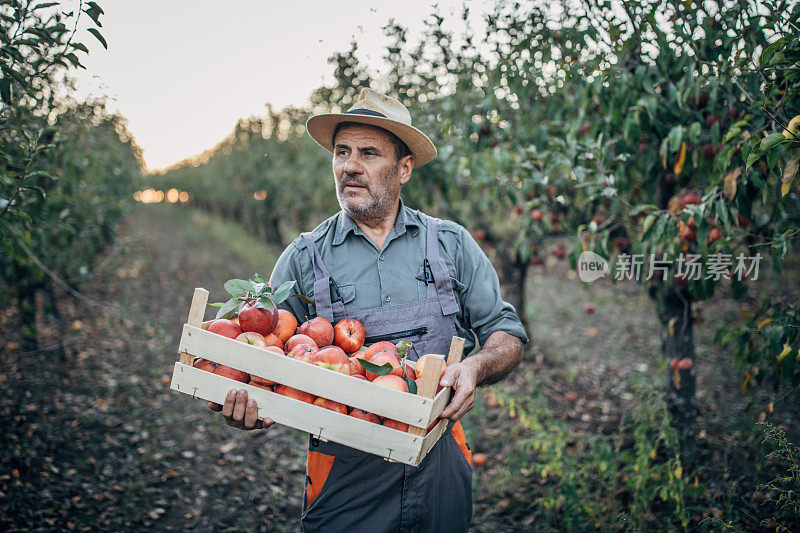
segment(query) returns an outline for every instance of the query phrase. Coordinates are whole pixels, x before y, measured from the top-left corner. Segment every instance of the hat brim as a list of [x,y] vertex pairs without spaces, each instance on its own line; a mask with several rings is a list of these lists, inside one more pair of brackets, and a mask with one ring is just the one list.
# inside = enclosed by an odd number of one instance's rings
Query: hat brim
[[315,115],[308,119],[306,126],[307,131],[313,140],[329,152],[333,153],[333,136],[337,125],[342,122],[353,122],[380,127],[394,134],[404,142],[414,156],[414,168],[420,167],[428,163],[435,158],[437,151],[431,140],[422,132],[416,128],[388,118],[350,113],[337,113]]

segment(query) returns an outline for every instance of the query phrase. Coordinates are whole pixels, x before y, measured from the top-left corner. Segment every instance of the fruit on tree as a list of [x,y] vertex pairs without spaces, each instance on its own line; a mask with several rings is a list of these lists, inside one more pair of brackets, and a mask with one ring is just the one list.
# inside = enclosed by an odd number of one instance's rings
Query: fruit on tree
[[278,318],[278,309],[274,307],[272,311],[255,306],[257,302],[253,301],[245,305],[239,314],[239,323],[243,331],[253,331],[265,336],[273,332],[277,324]]
[[318,397],[313,401],[313,405],[314,405],[337,412],[342,414],[347,415],[347,407],[343,404],[335,401],[320,397]]
[[312,394],[290,387],[281,384],[276,387],[274,393],[282,395],[297,400],[308,403],[313,403],[316,397]]
[[348,354],[357,350],[363,345],[365,337],[365,329],[360,321],[353,319],[342,319],[334,327],[334,339],[333,343],[338,346]]
[[262,335],[253,331],[247,331],[237,336],[235,340],[254,346],[263,348],[267,346],[266,338]]
[[677,365],[677,369],[680,371],[687,371],[692,369],[693,363],[691,358],[683,358],[678,361]]
[[689,192],[679,197],[678,202],[679,210],[683,210],[686,206],[691,205],[699,205],[702,201],[701,197],[697,193]]
[[533,209],[531,213],[531,217],[534,221],[539,222],[543,220],[543,213],[538,209]]
[[676,357],[672,357],[674,358],[671,358],[669,365],[670,370],[676,370],[677,368],[678,363],[679,359]]
[[283,309],[278,309],[278,321],[274,330],[272,333],[278,337],[285,344],[295,333],[297,326],[297,321],[292,313]]
[[[401,378],[403,372],[399,358],[395,355],[394,351],[384,350],[372,356],[369,362],[378,365],[391,364],[392,368],[391,374]],[[373,381],[378,377],[378,375],[366,369],[366,376],[368,380]]]
[[221,335],[230,338],[235,339],[243,332],[239,325],[228,319],[218,319],[210,324],[207,331]]
[[370,361],[372,356],[376,354],[381,351],[387,350],[395,352],[396,346],[392,343],[388,341],[380,341],[368,347],[365,353],[362,358],[366,360],[366,361]]
[[312,338],[306,335],[302,335],[298,334],[291,337],[286,342],[284,348],[287,353],[293,351],[294,347],[300,344],[310,344],[316,347],[320,346],[312,339]]
[[385,387],[403,392],[409,392],[408,386],[404,379],[398,376],[391,374],[387,374],[389,375],[377,376],[371,383]]
[[381,424],[380,418],[376,415],[371,413],[366,412],[360,409],[354,408],[348,415],[370,422],[377,424]]
[[245,383],[249,381],[250,377],[247,373],[237,369],[224,365],[219,365],[214,371],[213,373],[233,380]]
[[707,245],[710,245],[717,241],[723,237],[723,233],[721,229],[715,227],[710,229],[708,234],[707,241]]
[[303,323],[303,324],[298,327],[297,333],[311,337],[319,347],[326,346],[333,344],[334,336],[334,329],[332,324],[326,319],[322,317],[317,317]]

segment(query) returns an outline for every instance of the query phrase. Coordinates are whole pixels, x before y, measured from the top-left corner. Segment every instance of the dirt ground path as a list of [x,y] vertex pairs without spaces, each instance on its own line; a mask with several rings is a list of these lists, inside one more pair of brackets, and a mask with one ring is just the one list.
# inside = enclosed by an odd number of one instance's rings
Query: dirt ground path
[[[229,428],[202,402],[168,390],[169,379],[193,287],[209,288],[212,302],[224,299],[222,285],[227,278],[270,273],[278,252],[259,245],[234,227],[197,212],[176,207],[138,205],[120,228],[120,243],[106,252],[81,290],[91,300],[119,306],[117,313],[106,313],[66,295],[59,308],[67,318],[71,343],[66,363],[59,360],[54,351],[23,355],[14,350],[14,317],[9,309],[0,315],[0,350],[0,529],[137,530],[298,531],[304,472],[306,434],[277,425],[269,431],[244,432]],[[651,305],[639,288],[597,283],[586,286],[571,278],[565,263],[552,261],[531,273],[529,293],[532,343],[517,374],[493,389],[498,395],[523,396],[538,388],[554,416],[568,425],[572,434],[613,434],[619,427],[621,413],[630,408],[632,379],[659,383],[664,361],[660,361],[658,331]],[[474,531],[493,531],[531,527],[536,514],[530,508],[514,509],[497,495],[508,493],[508,483],[519,474],[519,466],[507,463],[520,437],[518,423],[481,388],[474,411],[463,420],[473,451],[488,454],[487,466],[475,469]],[[700,364],[699,395],[716,393],[734,378]],[[705,333],[699,333],[698,353],[721,358]],[[58,329],[53,323],[42,323],[42,346],[56,342]],[[723,398],[704,399],[701,408],[710,413]],[[591,315],[584,312],[584,303],[593,303],[597,310]],[[722,319],[723,312],[714,310],[712,319]]]

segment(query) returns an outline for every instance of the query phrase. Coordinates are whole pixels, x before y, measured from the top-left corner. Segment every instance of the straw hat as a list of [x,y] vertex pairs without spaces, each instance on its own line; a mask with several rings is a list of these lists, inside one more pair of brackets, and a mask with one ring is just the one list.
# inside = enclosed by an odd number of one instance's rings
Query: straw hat
[[436,155],[437,151],[431,140],[423,133],[411,125],[411,117],[406,107],[396,99],[369,88],[364,88],[361,92],[358,99],[352,107],[344,113],[321,114],[313,116],[307,121],[306,127],[309,134],[320,146],[333,153],[333,135],[337,125],[342,122],[355,122],[380,127],[392,133],[405,142],[415,159],[415,168],[430,162]]

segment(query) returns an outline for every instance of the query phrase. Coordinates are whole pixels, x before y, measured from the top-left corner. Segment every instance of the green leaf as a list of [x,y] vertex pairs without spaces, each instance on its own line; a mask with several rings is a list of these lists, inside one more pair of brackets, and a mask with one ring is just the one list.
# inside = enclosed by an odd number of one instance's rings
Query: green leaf
[[101,15],[101,11],[99,7],[95,7],[90,5],[84,11],[94,22],[98,27],[103,27],[99,20],[99,16]]
[[253,290],[252,289],[252,285],[249,281],[240,279],[231,279],[226,281],[224,285],[224,289],[233,296],[242,296]]
[[652,227],[656,219],[656,216],[652,214],[646,216],[642,226],[642,236],[646,235]]
[[404,377],[405,380],[409,390],[409,393],[413,394],[417,394],[417,388],[415,380],[414,380],[409,377]]
[[108,46],[106,41],[99,31],[94,28],[88,28],[87,31],[94,35],[101,44],[107,51],[108,47]]
[[226,304],[224,303],[226,302],[214,302],[216,303],[211,303],[208,305],[215,307],[221,307]]
[[772,58],[775,53],[781,48],[791,41],[791,37],[784,37],[779,39],[764,49],[761,55],[760,60],[760,64],[763,68]]
[[269,281],[263,276],[257,273],[256,273],[251,277],[250,281],[255,284],[256,283],[261,283],[265,284]]
[[11,103],[11,80],[5,77],[0,78],[0,97],[4,103],[9,104]]
[[778,132],[769,135],[763,139],[760,144],[760,149],[765,152],[769,150],[775,146],[781,143],[786,141],[786,139],[782,133]]
[[760,149],[760,147],[756,147],[748,156],[746,162],[746,169],[750,167],[754,163],[766,152]]
[[32,8],[31,7],[30,11],[34,11],[38,9],[42,9],[58,5],[60,3],[58,2],[48,2],[46,3],[38,4]]
[[408,354],[408,350],[414,345],[410,340],[404,339],[396,344],[396,352],[401,358],[405,358]]
[[357,360],[362,366],[362,367],[371,372],[378,375],[387,375],[391,373],[393,369],[392,365],[389,363],[385,363],[382,365],[378,365],[370,362],[363,359],[357,358]]
[[275,290],[272,296],[272,299],[275,304],[279,304],[286,300],[290,295],[290,293],[294,286],[296,282],[293,280],[284,282],[277,290]]
[[233,297],[222,305],[218,310],[215,319],[225,318],[229,319],[235,317],[238,313],[239,306],[240,302],[237,297]]
[[255,304],[257,308],[261,308],[265,309],[270,312],[275,311],[276,307],[275,303],[272,301],[270,297],[266,296],[262,296],[257,299]]

